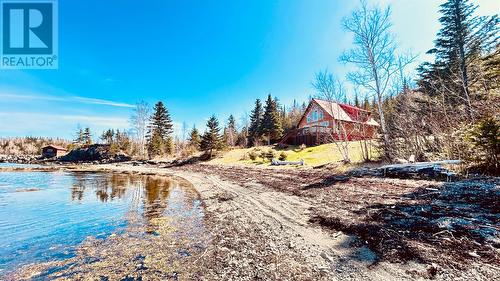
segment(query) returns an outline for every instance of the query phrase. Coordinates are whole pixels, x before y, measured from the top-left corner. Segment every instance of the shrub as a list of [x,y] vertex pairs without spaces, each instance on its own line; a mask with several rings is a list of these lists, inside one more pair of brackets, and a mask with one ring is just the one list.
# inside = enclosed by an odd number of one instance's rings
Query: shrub
[[287,158],[287,154],[283,151],[282,151],[279,156],[279,160],[281,161],[285,161]]
[[186,158],[191,156],[197,153],[198,151],[195,145],[187,145],[187,146],[181,149],[180,154],[182,158]]
[[249,153],[245,153],[241,156],[240,161],[245,161],[249,159]]
[[479,164],[486,165],[486,168],[495,170],[499,170],[500,146],[500,120],[492,118],[486,118],[474,125],[470,131],[469,139],[473,146],[476,151],[475,156],[476,160]]
[[266,159],[270,161],[274,158],[276,157],[276,152],[273,150],[271,149],[267,151],[262,151],[261,154],[261,158]]
[[256,160],[258,156],[256,152],[253,150],[248,153],[249,157],[252,161],[255,161]]

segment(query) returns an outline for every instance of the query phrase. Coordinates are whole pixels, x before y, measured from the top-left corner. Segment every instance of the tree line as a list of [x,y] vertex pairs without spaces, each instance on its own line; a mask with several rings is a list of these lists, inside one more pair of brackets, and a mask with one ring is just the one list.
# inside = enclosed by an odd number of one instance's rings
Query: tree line
[[417,69],[417,76],[406,75],[406,69],[415,57],[401,52],[394,40],[395,35],[391,33],[390,8],[383,9],[377,6],[369,6],[365,1],[361,1],[361,7],[343,21],[343,27],[354,35],[354,48],[346,52],[340,57],[340,61],[354,65],[357,69],[347,75],[347,79],[355,85],[360,87],[375,98],[377,110],[374,112],[381,125],[381,148],[384,158],[391,160],[398,158],[408,159],[411,154],[421,161],[446,158],[461,159],[473,164],[480,164],[484,168],[498,171],[499,167],[498,159],[500,152],[500,95],[499,91],[500,71],[500,45],[498,33],[499,23],[498,14],[491,16],[477,16],[476,11],[478,6],[469,0],[446,0],[440,6],[440,28],[434,41],[434,47],[427,52],[434,55],[434,60],[422,63]]
[[[468,0],[446,0],[440,6],[440,29],[434,41],[434,47],[427,52],[434,55],[434,60],[422,63],[417,67],[415,76],[409,68],[418,57],[400,49],[392,32],[391,9],[369,4],[362,0],[359,7],[341,22],[344,30],[353,35],[353,47],[345,51],[339,58],[339,62],[353,66],[353,70],[344,79],[352,85],[354,96],[352,100],[347,99],[344,81],[327,70],[318,72],[314,77],[312,84],[317,97],[337,102],[347,103],[369,110],[380,124],[380,149],[382,157],[391,161],[398,158],[408,159],[413,154],[417,160],[430,160],[442,158],[454,158],[476,160],[498,170],[500,95],[499,91],[500,73],[500,47],[498,33],[498,15],[488,16],[476,16],[477,5]],[[250,114],[243,114],[238,122],[232,114],[222,125],[214,114],[209,118],[204,131],[200,132],[195,126],[188,133],[187,124],[183,124],[183,138],[173,137],[173,124],[169,112],[162,102],[156,103],[152,111],[145,102],[138,103],[131,117],[133,153],[151,158],[173,154],[189,155],[200,150],[212,157],[217,150],[235,146],[246,147],[275,143],[296,126],[304,112],[308,101],[303,103],[294,102],[289,106],[282,105],[277,98],[269,94],[265,100],[256,99]],[[88,143],[90,131],[86,129],[78,131],[78,143]],[[125,142],[123,137],[113,139],[111,131],[105,137],[107,143]]]

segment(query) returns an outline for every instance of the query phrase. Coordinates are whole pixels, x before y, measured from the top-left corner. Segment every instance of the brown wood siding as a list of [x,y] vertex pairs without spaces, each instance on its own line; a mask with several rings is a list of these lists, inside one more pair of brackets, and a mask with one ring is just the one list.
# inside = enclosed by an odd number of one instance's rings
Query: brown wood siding
[[[347,139],[351,140],[372,139],[376,137],[377,131],[377,127],[372,125],[367,125],[359,122],[341,121],[335,120],[332,116],[313,100],[309,104],[306,110],[298,124],[297,129],[289,133],[282,139],[281,143],[285,144],[296,145],[304,144],[309,146],[327,143],[332,141],[332,137],[337,140],[344,139],[344,136],[340,136],[336,134],[331,135],[329,132],[336,127],[338,122],[342,122],[347,132]],[[307,121],[307,116],[315,109],[323,111],[323,118],[317,120],[309,123]],[[322,127],[320,123],[328,121],[328,128]],[[331,130],[328,132],[324,132],[326,130]]]

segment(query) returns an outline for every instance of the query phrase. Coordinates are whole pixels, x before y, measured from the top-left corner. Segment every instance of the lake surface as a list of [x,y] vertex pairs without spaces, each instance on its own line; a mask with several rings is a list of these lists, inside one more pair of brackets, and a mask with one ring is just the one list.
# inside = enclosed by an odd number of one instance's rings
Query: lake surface
[[124,233],[131,227],[143,229],[143,235],[155,235],[155,227],[152,221],[161,217],[168,217],[176,227],[198,233],[203,231],[203,208],[197,194],[189,183],[180,179],[152,176],[144,176],[101,173],[36,172],[0,172],[0,276],[25,264],[59,260],[73,257],[79,244],[89,237],[105,238],[111,235]]

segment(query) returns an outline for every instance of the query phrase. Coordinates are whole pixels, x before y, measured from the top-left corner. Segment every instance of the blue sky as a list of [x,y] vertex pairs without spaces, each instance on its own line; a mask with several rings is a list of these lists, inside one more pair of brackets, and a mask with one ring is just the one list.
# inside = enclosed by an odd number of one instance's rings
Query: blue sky
[[[303,101],[313,93],[311,81],[315,73],[326,68],[343,78],[348,68],[337,61],[341,52],[351,46],[351,35],[342,30],[341,19],[349,14],[357,5],[356,1],[315,0],[291,0],[275,1],[267,0],[175,1],[86,0],[84,1],[59,1],[59,70],[0,70],[0,137],[24,136],[28,135],[72,138],[78,124],[83,127],[88,126],[98,135],[106,128],[126,129],[133,105],[142,99],[152,104],[161,99],[170,111],[178,132],[183,121],[203,129],[207,118],[214,112],[223,122],[232,113],[238,118],[251,110],[255,98],[264,98],[269,93],[276,96],[287,106],[294,100]],[[401,48],[420,55],[419,62],[428,58],[424,53],[433,46],[433,40],[438,29],[438,5],[443,1],[427,0],[385,0],[369,2],[392,6],[394,30]],[[491,15],[500,11],[500,2],[493,0],[478,0],[480,15]]]

